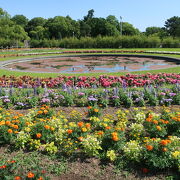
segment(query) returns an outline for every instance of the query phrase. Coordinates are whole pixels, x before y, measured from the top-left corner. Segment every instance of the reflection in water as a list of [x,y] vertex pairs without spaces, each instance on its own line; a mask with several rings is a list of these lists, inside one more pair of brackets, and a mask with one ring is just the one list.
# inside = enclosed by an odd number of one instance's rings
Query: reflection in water
[[89,71],[91,71],[95,69],[95,65],[85,65],[85,67],[87,67]]
[[23,62],[23,61],[11,64],[6,66],[7,67],[13,69],[20,70],[24,70],[29,71],[27,70],[40,71],[51,72],[72,73],[76,73],[81,72],[79,73],[98,72],[113,72],[128,71],[130,72],[135,71],[139,71],[156,69],[165,68],[177,65],[179,65],[180,63],[176,62],[170,62],[163,60],[159,60],[151,58],[128,57],[115,57],[109,56],[107,57],[101,56],[99,57],[70,57],[72,58],[59,57],[51,59],[43,60],[35,60]]

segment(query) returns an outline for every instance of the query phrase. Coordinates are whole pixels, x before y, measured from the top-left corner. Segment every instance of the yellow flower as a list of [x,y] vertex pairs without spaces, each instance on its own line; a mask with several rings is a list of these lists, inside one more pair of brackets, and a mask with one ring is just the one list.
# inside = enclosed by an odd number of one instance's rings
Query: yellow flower
[[174,151],[176,152],[172,152],[172,156],[176,159],[178,158],[179,155],[180,157],[180,151]]
[[3,120],[4,121],[0,121],[0,126],[3,125],[5,125],[5,121]]
[[106,156],[112,161],[114,161],[116,159],[116,155],[114,151],[115,150],[110,150],[109,152],[108,150]]
[[87,128],[82,128],[82,130],[81,128],[82,132],[87,132]]
[[30,132],[32,130],[28,127],[26,128],[25,129],[26,132]]

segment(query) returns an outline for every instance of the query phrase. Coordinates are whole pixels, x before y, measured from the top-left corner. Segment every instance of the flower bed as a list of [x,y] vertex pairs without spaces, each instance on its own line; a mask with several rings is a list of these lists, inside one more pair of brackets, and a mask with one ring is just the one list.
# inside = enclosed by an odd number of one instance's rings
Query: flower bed
[[54,78],[36,78],[28,76],[15,77],[15,76],[5,76],[0,77],[0,86],[3,87],[43,87],[45,86],[51,88],[56,88],[61,87],[65,85],[69,87],[79,87],[90,88],[94,86],[107,88],[108,87],[119,87],[123,86],[130,87],[142,87],[146,85],[154,85],[171,84],[175,84],[180,83],[180,74],[170,73],[161,73],[155,74],[147,73],[145,74],[138,75],[134,74],[128,74],[124,76],[114,76],[100,75],[99,77],[95,77],[79,76],[80,77],[72,76],[61,76]]
[[84,107],[91,106],[97,106],[102,108],[110,106],[113,107],[124,107],[128,108],[132,106],[142,107],[146,105],[149,106],[163,105],[167,106],[172,105],[180,105],[180,88],[179,84],[172,85],[168,88],[165,86],[161,86],[155,85],[157,86],[148,85],[143,88],[128,88],[125,83],[122,87],[106,88],[105,89],[99,88],[94,84],[94,88],[88,88],[70,87],[65,85],[60,88],[53,89],[44,87],[44,88],[39,87],[29,88],[0,88],[0,106],[5,108],[24,109],[32,108],[44,104],[54,107],[67,106],[65,107],[72,106]]
[[[128,119],[129,110],[119,110],[113,115],[104,115],[100,118],[95,114],[83,120],[81,112],[74,111],[70,113],[68,118],[61,112],[55,112],[46,105],[42,105],[40,108],[32,110],[26,115],[0,109],[0,142],[1,146],[7,145],[7,144],[15,149],[20,149],[32,151],[37,151],[52,155],[53,154],[57,154],[70,157],[79,154],[83,154],[88,157],[95,157],[105,161],[114,163],[117,167],[119,166],[123,167],[128,164],[128,166],[133,165],[139,168],[142,168],[144,172],[156,170],[168,170],[172,169],[176,171],[180,171],[180,136],[180,130],[179,126],[180,118],[180,112],[173,112],[168,109],[164,108],[161,113],[156,113],[144,108],[144,110],[134,109],[132,113],[132,119]],[[0,163],[0,177],[4,177],[9,173],[13,174],[13,164],[16,162]],[[99,110],[93,106],[89,107],[88,114],[93,110],[96,114]],[[34,177],[38,178],[43,174],[37,175],[33,172],[29,173]],[[14,174],[15,176],[26,177],[27,175],[23,174]]]

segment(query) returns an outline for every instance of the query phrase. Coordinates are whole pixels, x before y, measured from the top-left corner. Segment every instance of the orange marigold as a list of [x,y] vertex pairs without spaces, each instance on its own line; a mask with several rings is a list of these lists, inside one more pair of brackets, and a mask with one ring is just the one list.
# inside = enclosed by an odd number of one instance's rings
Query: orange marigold
[[168,141],[166,140],[162,140],[161,139],[160,144],[164,146],[168,144]]
[[27,175],[28,178],[34,178],[35,176],[35,174],[31,172],[30,171]]
[[81,121],[82,122],[78,122],[77,125],[80,127],[82,127],[84,123]]
[[72,134],[73,130],[72,129],[68,129],[67,132],[68,134]]
[[120,139],[116,136],[112,136],[112,140],[114,141],[118,141]]
[[85,124],[86,128],[90,128],[91,126],[91,124],[89,123],[87,123]]
[[158,124],[158,121],[157,120],[153,120],[154,125],[155,124]]
[[104,129],[112,129],[110,128],[112,127],[108,126]]
[[79,142],[80,141],[83,141],[83,137],[81,136],[82,137],[78,137]]
[[42,134],[41,133],[37,133],[36,136],[37,138],[41,138],[42,136]]
[[16,176],[15,175],[14,180],[21,180],[21,177],[20,176]]
[[148,122],[151,122],[151,118],[147,117],[149,118],[146,118],[147,123]]
[[103,135],[105,133],[102,131],[98,131],[97,134],[99,135]]
[[163,153],[164,152],[167,152],[167,148],[162,148]]
[[12,132],[13,134],[13,130],[12,129],[8,129],[7,132],[11,134]]
[[99,109],[94,109],[94,112],[99,112]]
[[92,109],[92,106],[89,106],[86,108],[91,109]]
[[49,125],[45,125],[44,128],[46,129],[50,129],[50,126]]
[[39,111],[36,113],[41,114],[43,113],[43,111]]
[[43,180],[43,177],[41,176],[36,180]]
[[6,121],[5,124],[9,126],[11,123],[10,121]]
[[18,125],[13,125],[14,130],[15,129],[18,129],[19,128]]
[[149,151],[152,151],[153,150],[153,146],[149,145],[146,145],[146,149]]

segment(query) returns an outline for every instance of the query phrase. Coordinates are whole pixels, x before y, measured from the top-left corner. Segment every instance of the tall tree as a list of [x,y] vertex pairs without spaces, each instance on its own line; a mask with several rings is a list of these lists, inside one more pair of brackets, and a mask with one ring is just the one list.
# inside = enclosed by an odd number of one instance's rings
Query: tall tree
[[28,23],[28,19],[23,15],[16,15],[14,16],[10,19],[18,25],[22,26],[24,29],[25,25],[26,27]]
[[165,23],[165,27],[167,31],[169,34],[170,35],[174,37],[180,37],[180,17],[176,16],[174,16],[168,19],[167,20]]
[[125,35],[136,35],[140,34],[140,31],[136,28],[134,28],[132,24],[125,22],[123,22],[122,27],[122,34]]
[[90,10],[89,10],[87,15],[85,16],[84,17],[84,21],[88,21],[88,20],[93,18],[94,16],[94,10],[92,9]]

